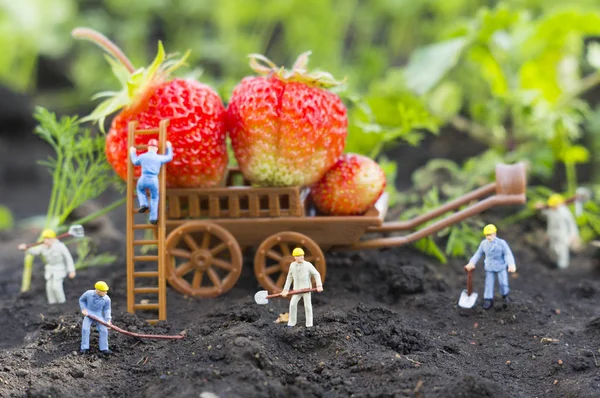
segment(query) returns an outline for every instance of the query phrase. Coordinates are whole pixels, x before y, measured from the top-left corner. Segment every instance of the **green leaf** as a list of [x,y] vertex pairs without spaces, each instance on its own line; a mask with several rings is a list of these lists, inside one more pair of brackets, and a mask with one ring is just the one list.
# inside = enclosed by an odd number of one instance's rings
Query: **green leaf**
[[429,107],[433,114],[444,120],[448,120],[458,114],[462,107],[463,103],[463,93],[461,87],[456,82],[450,81],[443,82],[430,93],[428,102]]
[[579,145],[575,145],[564,149],[560,155],[560,158],[566,163],[585,163],[589,161],[589,155],[590,157],[589,151],[584,147]]
[[461,37],[429,45],[416,50],[412,53],[405,71],[406,85],[417,94],[421,95],[427,92],[437,85],[440,81],[457,63],[468,42],[467,38]]
[[13,228],[14,224],[14,221],[12,213],[8,207],[1,205],[0,206],[0,230],[7,230]]

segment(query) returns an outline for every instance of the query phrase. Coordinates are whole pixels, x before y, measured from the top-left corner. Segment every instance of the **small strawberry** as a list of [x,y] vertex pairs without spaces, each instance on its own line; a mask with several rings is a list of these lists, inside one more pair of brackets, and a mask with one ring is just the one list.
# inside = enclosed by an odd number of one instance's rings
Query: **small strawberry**
[[311,187],[311,196],[317,208],[321,213],[335,215],[357,215],[362,214],[379,199],[386,186],[386,180],[384,172],[378,164],[370,158],[356,154],[343,154],[329,171],[323,177],[323,178]]
[[[225,108],[218,94],[210,87],[193,80],[175,79],[169,80],[169,74],[183,64],[188,54],[179,60],[168,59],[160,41],[157,56],[149,67],[135,70],[131,63],[116,45],[98,32],[85,28],[77,28],[72,33],[75,38],[91,40],[107,51],[113,57],[107,57],[115,74],[123,85],[123,91],[99,93],[96,97],[110,97],[93,111],[85,120],[98,121],[102,129],[105,117],[118,110],[123,109],[115,117],[106,138],[106,150],[107,160],[121,178],[126,179],[127,173],[128,152],[127,143],[129,121],[138,120],[138,129],[157,129],[162,119],[170,119],[167,138],[172,143],[174,156],[173,161],[167,164],[167,187],[195,187],[214,186],[220,182],[227,166],[228,158],[226,147]],[[136,136],[136,144],[145,144],[157,135]],[[139,176],[140,170],[135,171]]]
[[[265,76],[246,77],[234,89],[227,111],[227,127],[238,164],[246,179],[258,185],[277,186],[309,185],[319,180],[344,150],[347,131],[347,111],[341,99],[335,94],[322,88],[340,84],[330,74],[323,72],[306,73],[306,66],[310,51],[299,56],[291,72],[278,67],[261,55],[250,55],[252,69]],[[258,63],[263,61],[267,66]]]

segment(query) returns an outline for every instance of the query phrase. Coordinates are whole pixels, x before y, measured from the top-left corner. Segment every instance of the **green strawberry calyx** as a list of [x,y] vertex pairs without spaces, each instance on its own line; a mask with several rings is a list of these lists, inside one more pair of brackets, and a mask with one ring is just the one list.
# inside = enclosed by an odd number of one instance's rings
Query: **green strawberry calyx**
[[91,99],[106,98],[103,102],[98,105],[91,114],[80,120],[84,122],[89,121],[98,122],[102,131],[104,131],[104,121],[107,116],[123,108],[129,108],[133,109],[144,104],[152,90],[152,88],[168,79],[170,74],[184,64],[190,53],[189,49],[182,58],[175,58],[176,54],[166,54],[162,42],[158,41],[158,52],[150,66],[136,69],[130,61],[114,43],[97,31],[87,28],[77,28],[72,31],[73,38],[88,40],[98,45],[108,53],[105,57],[110,65],[113,72],[123,87],[120,91],[105,91],[94,95]]
[[249,54],[250,66],[253,70],[261,75],[275,77],[286,82],[300,82],[311,86],[327,88],[341,85],[345,83],[346,77],[341,81],[335,79],[330,73],[318,70],[308,72],[307,65],[311,51],[307,51],[298,56],[291,70],[287,70],[283,67],[279,67],[263,55],[259,54]]

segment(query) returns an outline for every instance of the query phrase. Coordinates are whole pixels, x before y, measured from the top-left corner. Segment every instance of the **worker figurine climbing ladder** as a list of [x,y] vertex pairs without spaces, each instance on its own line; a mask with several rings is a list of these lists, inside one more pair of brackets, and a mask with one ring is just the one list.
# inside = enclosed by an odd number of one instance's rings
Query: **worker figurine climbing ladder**
[[[172,144],[167,140],[167,149],[165,155],[158,155],[158,141],[152,138],[148,143],[148,151],[138,156],[135,147],[130,147],[130,156],[132,163],[136,166],[141,165],[141,175],[137,182],[137,188],[138,200],[140,207],[139,212],[143,213],[150,209],[149,223],[156,224],[158,221],[159,184],[158,177],[162,165],[169,162],[173,159]],[[150,207],[148,207],[148,202],[146,190],[150,190]]]
[[107,327],[89,318],[88,315],[91,315],[111,325],[111,301],[107,293],[109,289],[108,285],[103,281],[98,281],[94,286],[95,290],[88,290],[80,297],[79,302],[81,311],[84,316],[82,324],[81,354],[87,354],[89,350],[89,342],[91,327],[95,323],[99,334],[99,346],[100,352],[107,355],[112,354],[108,347],[108,331]]
[[[311,276],[315,279],[318,293],[323,291],[321,277],[318,271],[310,262],[304,261],[304,251],[300,248],[295,248],[292,253],[295,260],[290,265],[285,285],[281,294],[282,297],[287,297],[290,286],[293,282],[293,290],[311,288]],[[313,327],[313,316],[311,298],[311,292],[298,294],[292,296],[289,308],[289,315],[288,326],[295,326],[297,321],[297,306],[300,299],[302,298],[304,302],[306,327]]]
[[74,278],[76,274],[73,258],[65,244],[58,240],[55,231],[46,228],[42,233],[43,244],[28,248],[25,243],[18,245],[18,250],[28,250],[26,252],[35,256],[42,255],[46,263],[44,273],[46,284],[46,293],[49,304],[64,303],[66,300],[63,285],[64,278],[68,275],[70,279]]
[[485,238],[480,244],[478,249],[465,267],[467,271],[473,270],[483,254],[485,254],[484,267],[486,272],[484,296],[483,309],[487,310],[493,307],[494,289],[494,282],[497,277],[505,305],[510,302],[509,295],[509,289],[508,272],[516,272],[516,267],[514,257],[506,241],[496,237],[497,229],[494,224],[489,224],[484,227],[483,232]]

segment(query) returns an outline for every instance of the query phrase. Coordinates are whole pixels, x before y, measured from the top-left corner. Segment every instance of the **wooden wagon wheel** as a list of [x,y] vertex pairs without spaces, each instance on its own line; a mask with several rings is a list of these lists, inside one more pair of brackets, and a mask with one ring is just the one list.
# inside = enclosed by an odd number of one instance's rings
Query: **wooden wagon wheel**
[[239,245],[231,233],[225,229],[213,223],[201,221],[190,221],[174,229],[168,236],[166,240],[166,248],[167,254],[166,271],[169,284],[178,291],[187,295],[205,297],[216,297],[230,290],[238,280],[242,269],[242,255]]
[[326,267],[325,258],[321,249],[312,239],[302,234],[295,232],[281,232],[272,235],[263,241],[256,251],[254,263],[254,272],[261,286],[270,292],[275,293],[282,291],[284,285],[288,274],[289,266],[294,260],[291,254],[294,247],[300,247],[304,249],[305,253],[305,260],[312,263],[320,273],[323,283],[326,275]]

